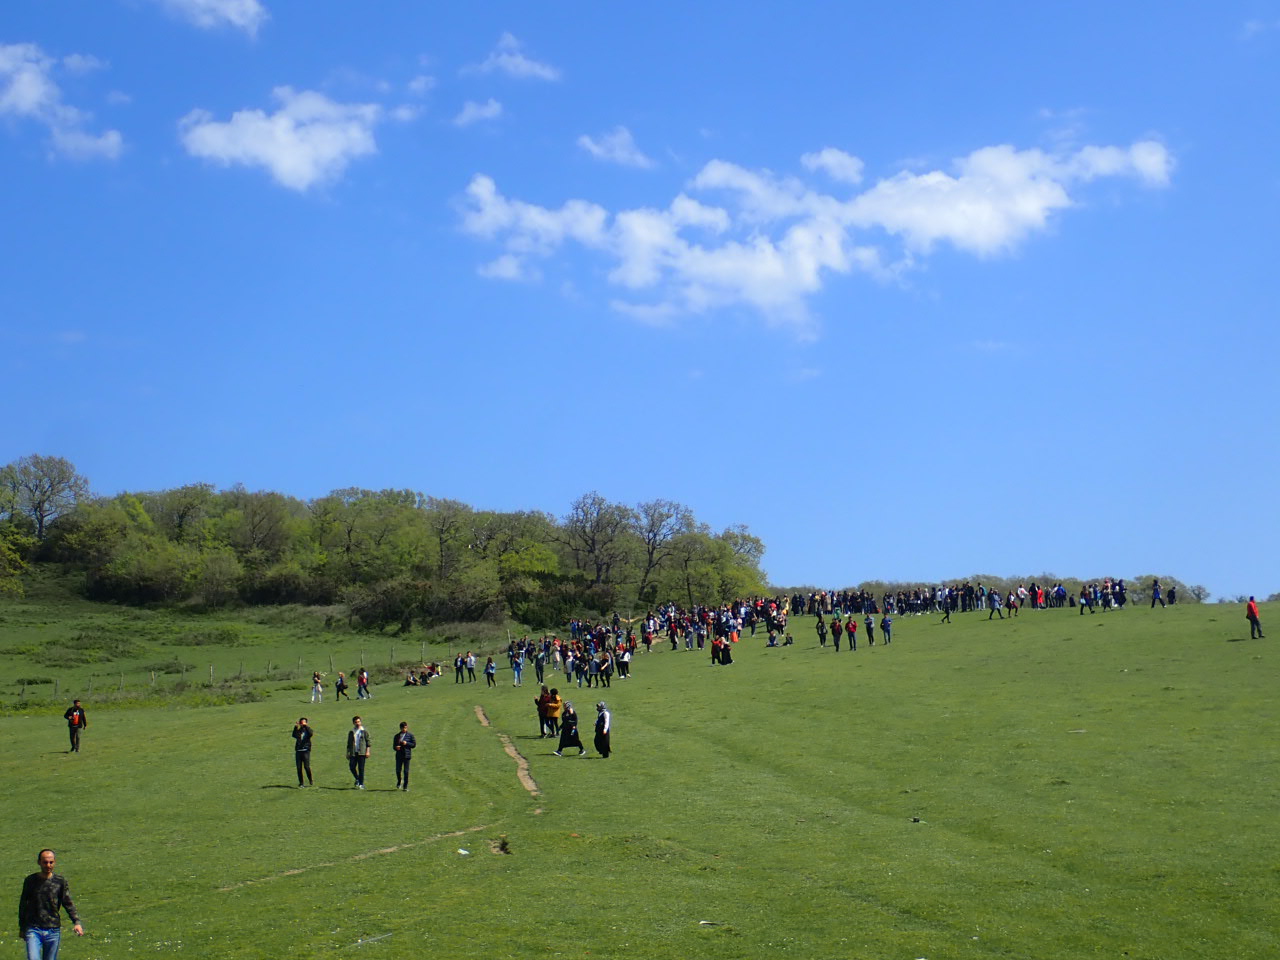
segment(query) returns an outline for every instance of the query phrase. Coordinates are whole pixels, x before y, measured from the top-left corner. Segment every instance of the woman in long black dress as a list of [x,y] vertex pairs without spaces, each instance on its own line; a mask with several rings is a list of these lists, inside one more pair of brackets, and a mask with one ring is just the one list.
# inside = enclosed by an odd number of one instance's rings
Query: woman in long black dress
[[565,749],[572,746],[578,746],[581,755],[585,753],[585,748],[580,738],[578,728],[578,717],[571,701],[565,701],[560,720],[560,736],[558,748],[554,753],[558,756],[562,756]]

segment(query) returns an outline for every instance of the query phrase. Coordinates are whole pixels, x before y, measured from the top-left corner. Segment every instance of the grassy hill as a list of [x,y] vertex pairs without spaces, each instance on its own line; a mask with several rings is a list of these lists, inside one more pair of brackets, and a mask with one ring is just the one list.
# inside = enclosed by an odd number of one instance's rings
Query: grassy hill
[[[532,670],[518,689],[504,669],[495,690],[442,678],[424,690],[382,682],[369,702],[309,704],[309,671],[394,656],[390,640],[328,630],[299,611],[212,620],[81,604],[50,587],[0,607],[4,755],[9,889],[15,890],[42,845],[56,847],[91,936],[63,946],[67,958],[179,954],[200,957],[311,957],[334,950],[381,957],[910,958],[1267,958],[1280,955],[1275,909],[1280,725],[1272,640],[1250,641],[1242,609],[1207,605],[1080,616],[1072,609],[1024,613],[1014,621],[988,622],[983,614],[898,619],[892,647],[819,650],[808,618],[792,620],[797,646],[765,650],[763,635],[738,643],[734,665],[712,668],[706,655],[657,648],[607,691],[569,689],[588,728],[601,696],[613,707],[615,757],[557,758],[537,735]],[[94,677],[97,692],[125,673],[121,703],[91,701],[82,754],[70,755],[51,684],[28,685],[28,707],[18,707],[18,678],[55,680],[64,702]],[[351,714],[359,711],[375,737],[365,793],[352,790],[342,753]],[[316,728],[316,790],[295,790],[290,727],[304,713]],[[407,719],[419,740],[411,793],[394,791],[390,736]],[[190,709],[213,661],[216,686],[244,660],[243,701]],[[120,641],[93,661],[63,666],[53,658],[67,639],[97,631]],[[130,693],[168,655],[190,662],[184,690]],[[220,629],[237,632],[235,645],[168,640]],[[535,793],[522,785],[504,739],[527,759]]]

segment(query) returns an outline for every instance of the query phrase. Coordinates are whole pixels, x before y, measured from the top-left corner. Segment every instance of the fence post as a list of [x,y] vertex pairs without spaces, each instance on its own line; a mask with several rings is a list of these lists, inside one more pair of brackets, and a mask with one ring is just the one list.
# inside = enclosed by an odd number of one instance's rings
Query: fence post
[[155,687],[155,671],[151,671],[150,676],[150,686]]
[[334,671],[334,665],[333,656],[331,652],[329,655],[329,663],[330,669],[329,673],[332,674]]
[[209,683],[212,688],[214,681],[214,665],[210,663],[209,674]]
[[59,695],[60,685],[60,679],[55,678],[55,699],[57,699]]
[[120,679],[119,692],[124,692],[124,675],[123,670],[120,675]]
[[90,677],[88,687],[88,691],[87,696],[91,696],[93,689],[93,679],[94,678]]

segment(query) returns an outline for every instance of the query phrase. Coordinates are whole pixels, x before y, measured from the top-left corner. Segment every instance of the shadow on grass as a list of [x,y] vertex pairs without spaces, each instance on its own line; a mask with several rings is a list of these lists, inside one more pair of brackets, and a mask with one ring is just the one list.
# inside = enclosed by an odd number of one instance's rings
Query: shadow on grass
[[1244,642],[1248,640],[1254,638],[1236,637],[1230,637],[1227,642]]

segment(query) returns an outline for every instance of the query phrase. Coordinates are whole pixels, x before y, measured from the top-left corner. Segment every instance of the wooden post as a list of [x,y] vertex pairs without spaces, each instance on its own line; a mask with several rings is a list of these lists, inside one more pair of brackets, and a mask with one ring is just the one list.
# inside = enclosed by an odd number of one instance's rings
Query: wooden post
[[426,642],[424,639],[421,643],[421,662],[425,663],[425,648]]
[[361,648],[360,655],[360,665],[363,667],[365,664],[365,652],[363,648]]
[[334,673],[334,662],[332,652],[329,655],[329,663],[330,669],[329,673],[332,674]]
[[55,699],[57,699],[59,695],[60,685],[60,679],[55,678]]
[[395,644],[391,643],[390,651],[389,664],[394,667],[395,659]]
[[151,671],[150,676],[150,686],[155,687],[155,671]]
[[123,693],[124,687],[124,675],[123,670],[120,675],[120,680],[119,691]]
[[90,677],[88,687],[88,691],[87,696],[91,696],[93,688],[93,679],[94,678]]
[[214,683],[214,665],[210,663],[209,674],[209,683],[212,687]]

